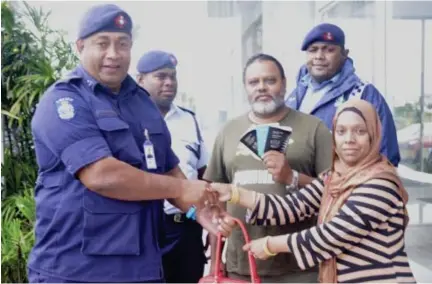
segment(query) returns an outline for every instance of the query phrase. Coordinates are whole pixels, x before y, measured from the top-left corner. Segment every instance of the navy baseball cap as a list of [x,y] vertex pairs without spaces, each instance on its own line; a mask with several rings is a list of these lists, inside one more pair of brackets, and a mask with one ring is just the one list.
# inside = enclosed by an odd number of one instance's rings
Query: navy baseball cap
[[80,39],[84,39],[96,33],[101,32],[123,32],[131,36],[132,26],[133,26],[131,18],[126,12],[116,5],[112,4],[103,4],[94,6],[88,10],[81,20],[79,27],[78,38]]
[[304,51],[312,44],[316,42],[324,42],[334,44],[339,46],[344,47],[345,43],[345,37],[344,33],[341,28],[333,24],[328,23],[324,23],[314,27],[306,36],[302,44],[301,50]]

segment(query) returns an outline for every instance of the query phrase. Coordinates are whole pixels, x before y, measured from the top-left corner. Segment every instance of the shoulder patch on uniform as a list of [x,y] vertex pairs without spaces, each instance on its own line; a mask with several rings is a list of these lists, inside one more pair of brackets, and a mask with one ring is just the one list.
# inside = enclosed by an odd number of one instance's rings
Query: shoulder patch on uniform
[[71,76],[67,76],[56,81],[51,87],[55,88],[56,87],[60,86],[69,85],[69,84],[78,82],[83,79],[80,76],[76,75],[69,75]]
[[57,111],[58,114],[61,119],[66,120],[72,119],[75,115],[75,110],[73,104],[72,105],[73,99],[69,97],[59,98],[55,103],[56,103]]
[[55,83],[57,84],[64,83],[68,83],[72,81],[80,80],[83,78],[77,75],[67,75],[67,76],[60,79]]

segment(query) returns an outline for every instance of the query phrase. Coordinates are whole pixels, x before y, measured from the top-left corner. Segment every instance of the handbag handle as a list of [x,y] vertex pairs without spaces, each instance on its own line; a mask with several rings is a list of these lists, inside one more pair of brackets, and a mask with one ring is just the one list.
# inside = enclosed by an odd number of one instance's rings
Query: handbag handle
[[[223,276],[220,268],[221,266],[221,261],[222,239],[222,234],[218,232],[217,237],[216,261],[215,270],[215,283],[219,283],[219,280],[224,277]],[[256,264],[255,259],[250,251],[248,251],[248,256],[249,264],[251,279],[251,283],[260,283],[260,279],[257,273]],[[242,221],[236,218],[233,218],[235,222],[236,223],[237,223],[242,231],[246,243],[250,243],[250,238],[246,229]]]

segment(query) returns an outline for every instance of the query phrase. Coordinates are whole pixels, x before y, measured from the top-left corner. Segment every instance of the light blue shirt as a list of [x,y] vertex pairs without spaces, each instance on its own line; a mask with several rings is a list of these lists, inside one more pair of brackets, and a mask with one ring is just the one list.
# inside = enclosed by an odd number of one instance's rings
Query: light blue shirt
[[323,81],[325,82],[318,83],[308,74],[304,76],[300,81],[307,86],[307,90],[305,95],[299,107],[299,110],[305,113],[310,114],[314,108],[326,93],[332,89],[335,84],[339,79],[341,77],[341,73],[338,73],[329,80]]
[[302,83],[309,88],[312,87],[314,92],[315,92],[329,85],[329,84],[332,85],[338,82],[338,81],[341,76],[341,72],[338,72],[338,73],[331,78],[331,79],[324,81],[320,83],[316,82],[309,73],[302,77],[301,82]]

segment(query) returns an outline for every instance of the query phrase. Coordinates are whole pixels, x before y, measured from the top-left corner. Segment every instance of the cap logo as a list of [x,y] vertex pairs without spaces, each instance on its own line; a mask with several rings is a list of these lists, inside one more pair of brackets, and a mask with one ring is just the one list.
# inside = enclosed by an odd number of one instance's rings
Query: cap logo
[[324,33],[323,37],[325,40],[332,41],[334,39],[333,35],[329,32],[325,32],[327,33]]
[[115,18],[115,22],[116,26],[120,28],[124,28],[126,24],[126,20],[124,16],[122,15],[120,15]]

